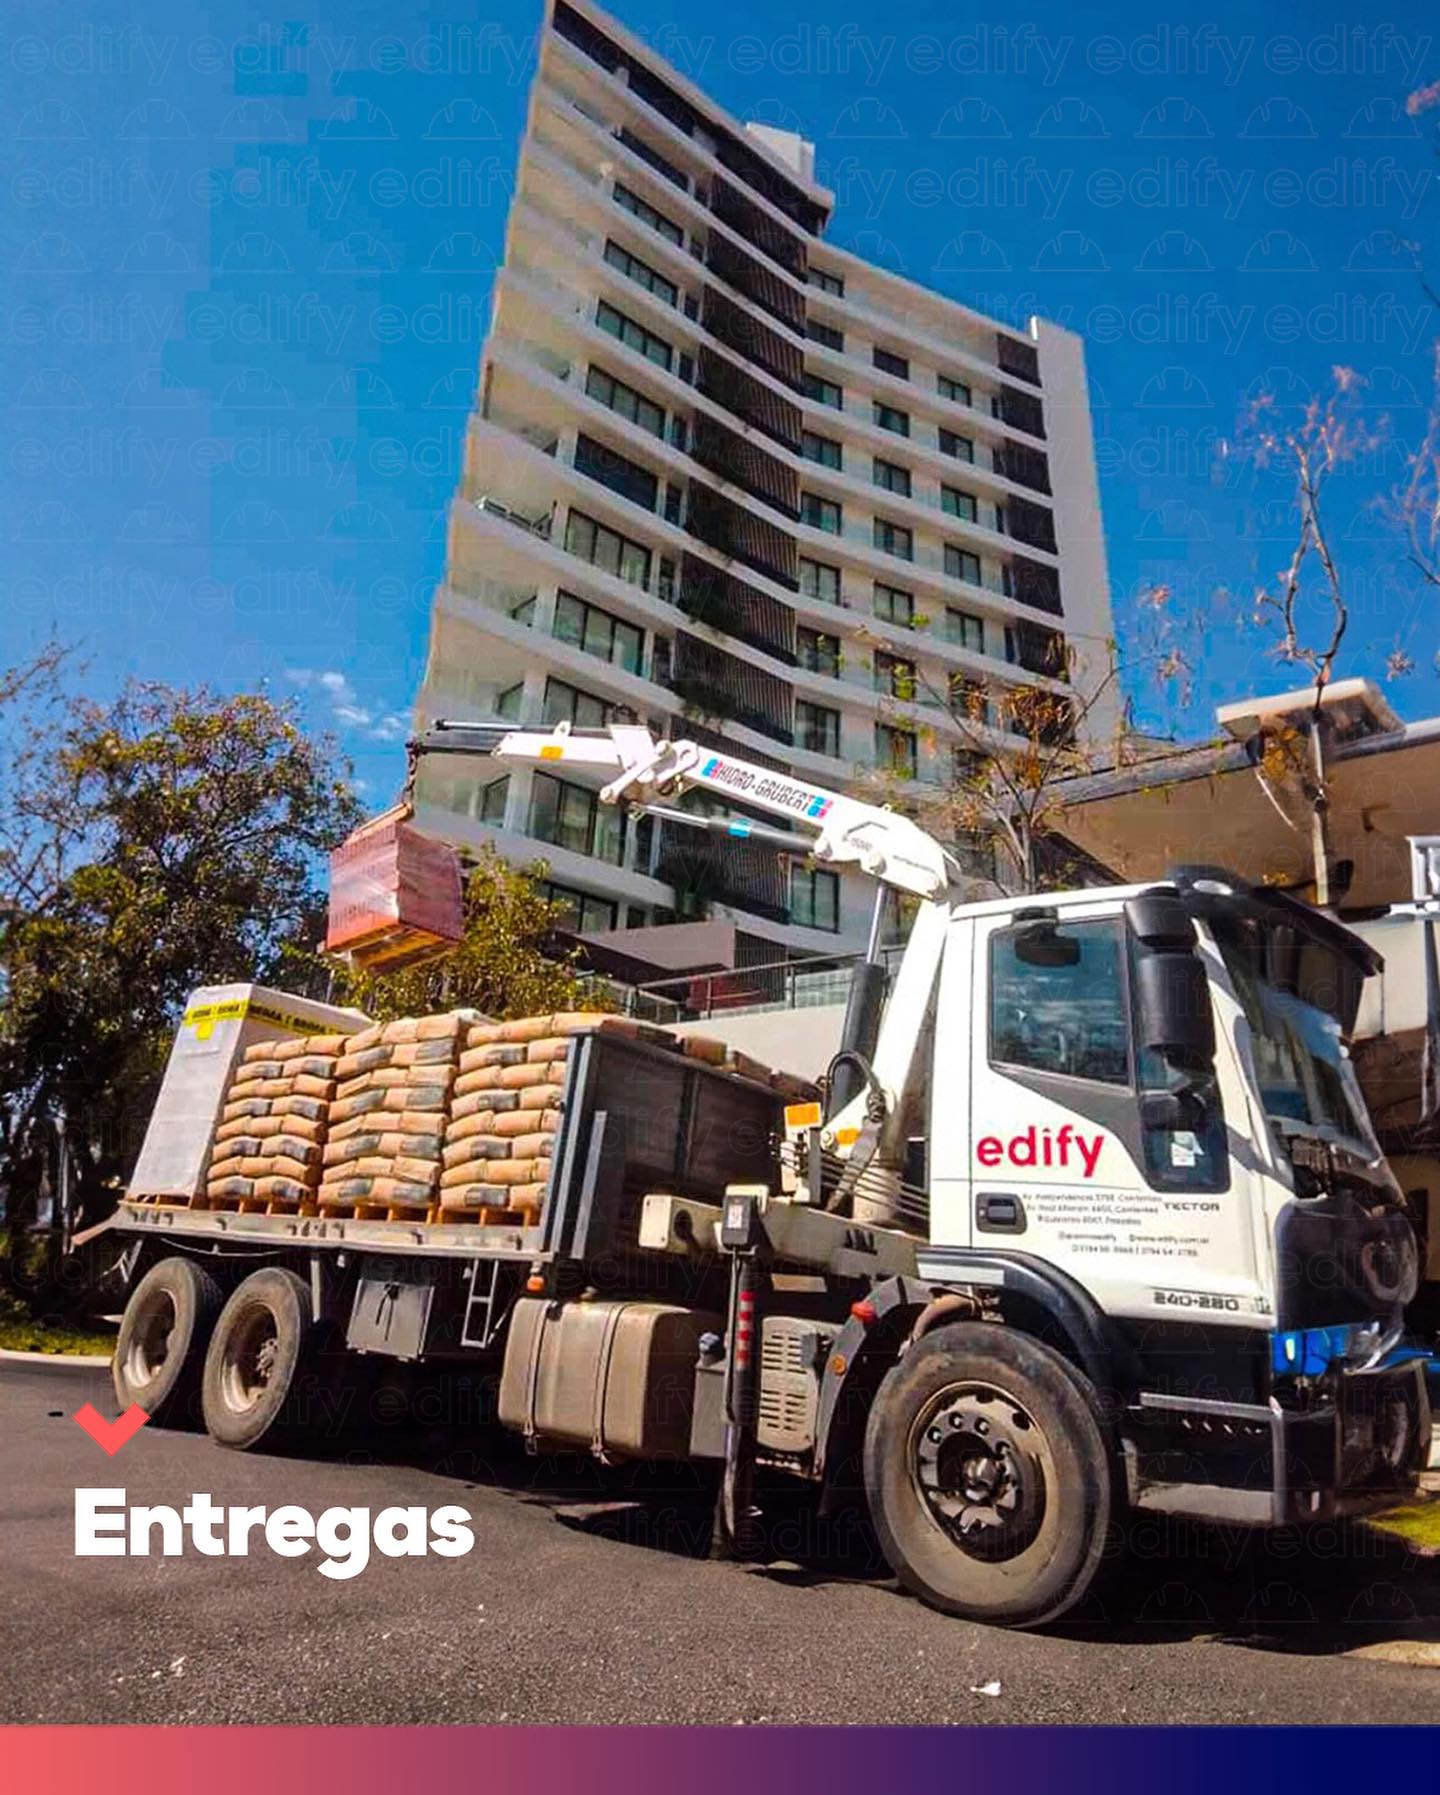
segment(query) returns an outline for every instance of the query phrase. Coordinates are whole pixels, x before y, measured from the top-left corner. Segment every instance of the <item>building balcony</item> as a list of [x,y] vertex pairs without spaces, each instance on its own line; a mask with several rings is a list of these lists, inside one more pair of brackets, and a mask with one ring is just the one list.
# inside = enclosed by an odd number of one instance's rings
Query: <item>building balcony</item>
[[739,249],[726,238],[712,232],[707,248],[705,267],[741,295],[798,334],[803,334],[805,319],[805,293],[789,285],[768,267]]
[[701,483],[693,480],[689,487],[686,526],[691,534],[726,558],[736,560],[794,591],[798,586],[798,553],[794,536]]
[[[705,241],[725,265],[712,264],[720,277],[802,335],[806,295],[804,241],[763,211],[757,202],[718,173],[709,179],[675,181],[673,163],[624,124],[607,128],[563,89],[546,85],[540,90],[541,115],[524,148],[527,160],[537,150],[554,174],[597,192],[604,192],[617,177],[683,228],[696,254]],[[730,197],[714,204],[716,193],[727,193]],[[759,252],[751,256],[744,244]]]
[[792,719],[792,687],[788,681],[683,630],[676,633],[665,682],[687,707],[705,716],[739,722],[788,746],[793,740]]
[[[994,385],[999,374],[1020,372],[1001,366],[995,321],[919,284],[875,266],[828,240],[810,258],[836,264],[847,285],[843,296],[814,289],[810,298],[815,314],[847,332],[859,327],[859,333],[884,339],[898,334],[912,346],[914,356],[936,368],[974,377],[978,385]],[[868,290],[872,285],[881,290],[893,286],[894,306],[878,303]]]
[[807,263],[807,244],[803,237],[779,225],[757,205],[728,182],[717,178],[711,183],[709,196],[711,210],[717,218],[801,281],[805,279]]
[[1041,383],[1037,350],[1032,344],[1019,341],[1003,332],[996,335],[997,364],[1003,373],[1021,378],[1038,388]]
[[[540,71],[548,92],[570,99],[570,90],[602,91],[606,117],[602,128],[618,129],[623,122],[640,126],[673,163],[679,158],[694,186],[729,177],[743,182],[747,199],[784,231],[819,232],[828,219],[828,196],[815,184],[784,168],[744,135],[743,128],[696,91],[693,104],[678,94],[673,70],[663,80],[630,57],[611,62],[560,34],[547,34],[542,42]],[[713,150],[701,142],[696,126],[715,144]],[[623,80],[617,72],[622,60],[630,64]],[[582,115],[593,119],[595,114],[581,107]]]
[[733,907],[777,923],[787,923],[790,916],[788,862],[779,852],[740,840],[719,841],[683,825],[662,822],[655,875],[674,889],[680,908],[708,908],[713,903]]
[[750,312],[714,287],[707,285],[704,290],[701,320],[706,331],[720,342],[797,393],[801,392],[806,356],[800,346],[771,330]]
[[799,405],[780,400],[771,387],[753,378],[734,362],[708,347],[700,349],[696,385],[699,392],[798,456],[802,447],[802,414]]
[[793,608],[741,580],[688,553],[682,557],[678,604],[683,613],[723,634],[754,647],[784,664],[795,663],[795,614]]
[[741,488],[793,520],[799,517],[800,476],[796,467],[776,459],[745,437],[723,426],[701,412],[693,418],[690,453],[694,459],[727,483]]

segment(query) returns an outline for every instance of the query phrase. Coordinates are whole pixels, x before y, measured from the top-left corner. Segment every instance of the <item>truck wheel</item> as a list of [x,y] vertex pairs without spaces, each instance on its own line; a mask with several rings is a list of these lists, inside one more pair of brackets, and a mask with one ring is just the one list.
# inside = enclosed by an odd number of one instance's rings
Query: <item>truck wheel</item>
[[1029,1627],[1055,1621],[1083,1598],[1102,1562],[1112,1505],[1111,1464],[1093,1390],[1065,1359],[1033,1338],[994,1324],[970,1322],[942,1327],[920,1339],[888,1373],[875,1398],[867,1424],[864,1460],[866,1493],[883,1552],[902,1584],[929,1605],[948,1613],[991,1624]]
[[216,1324],[205,1359],[202,1388],[204,1421],[210,1435],[223,1445],[244,1451],[266,1441],[276,1445],[297,1423],[295,1396],[297,1373],[314,1333],[311,1294],[304,1280],[282,1268],[266,1268],[252,1273],[232,1292]]
[[185,1257],[172,1256],[155,1263],[134,1288],[125,1306],[112,1361],[112,1383],[122,1412],[137,1402],[155,1426],[197,1426],[201,1375],[207,1343],[223,1300],[221,1288],[210,1274]]

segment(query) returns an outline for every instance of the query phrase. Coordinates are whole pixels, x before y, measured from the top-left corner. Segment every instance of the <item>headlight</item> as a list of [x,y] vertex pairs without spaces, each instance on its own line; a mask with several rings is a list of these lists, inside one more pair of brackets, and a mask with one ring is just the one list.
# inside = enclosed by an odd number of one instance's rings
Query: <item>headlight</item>
[[1403,1321],[1374,1319],[1361,1323],[1347,1323],[1324,1328],[1279,1331],[1272,1334],[1272,1370],[1275,1375],[1319,1376],[1329,1369],[1368,1370],[1376,1366],[1397,1343],[1403,1331]]

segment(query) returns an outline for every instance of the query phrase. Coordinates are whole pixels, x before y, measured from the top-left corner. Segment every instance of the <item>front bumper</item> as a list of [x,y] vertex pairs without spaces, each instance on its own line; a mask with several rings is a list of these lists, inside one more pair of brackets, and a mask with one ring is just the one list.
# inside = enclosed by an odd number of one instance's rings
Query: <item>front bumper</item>
[[1302,1409],[1278,1402],[1237,1404],[1162,1396],[1144,1397],[1132,1414],[1126,1445],[1130,1500],[1137,1508],[1192,1518],[1264,1527],[1311,1523],[1371,1512],[1413,1492],[1430,1453],[1431,1418],[1422,1365],[1413,1362],[1371,1371],[1335,1371],[1313,1389],[1310,1405]]
[[1368,1511],[1413,1490],[1429,1459],[1431,1416],[1422,1363],[1412,1361],[1390,1369],[1342,1372],[1334,1379],[1332,1399],[1311,1412],[1276,1411],[1272,1421],[1272,1496],[1274,1524],[1309,1521]]

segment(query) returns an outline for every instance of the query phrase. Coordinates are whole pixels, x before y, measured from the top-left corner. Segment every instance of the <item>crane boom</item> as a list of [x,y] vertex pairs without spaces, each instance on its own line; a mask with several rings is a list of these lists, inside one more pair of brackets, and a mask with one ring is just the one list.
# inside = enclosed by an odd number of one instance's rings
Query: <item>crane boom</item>
[[816,861],[828,865],[852,864],[890,886],[927,900],[941,898],[955,883],[960,870],[945,849],[912,820],[882,806],[865,802],[687,740],[657,740],[645,725],[615,723],[599,729],[577,729],[562,721],[550,730],[441,720],[410,744],[412,759],[423,753],[479,753],[510,764],[566,767],[609,775],[599,794],[604,802],[640,801],[699,789],[793,823],[815,834],[811,851]]
[[879,1026],[868,1068],[873,1082],[827,1117],[822,1145],[849,1160],[852,1176],[877,1160],[892,1177],[905,1148],[899,1133],[906,1091],[914,1072],[924,1021],[939,970],[951,904],[959,895],[960,867],[940,843],[905,816],[688,740],[658,740],[644,724],[614,723],[601,728],[575,728],[563,721],[548,729],[441,719],[409,743],[411,785],[419,758],[427,754],[482,755],[505,763],[586,770],[606,776],[601,801],[649,806],[653,799],[701,789],[813,831],[812,855],[822,865],[855,865],[882,883],[921,899]]

